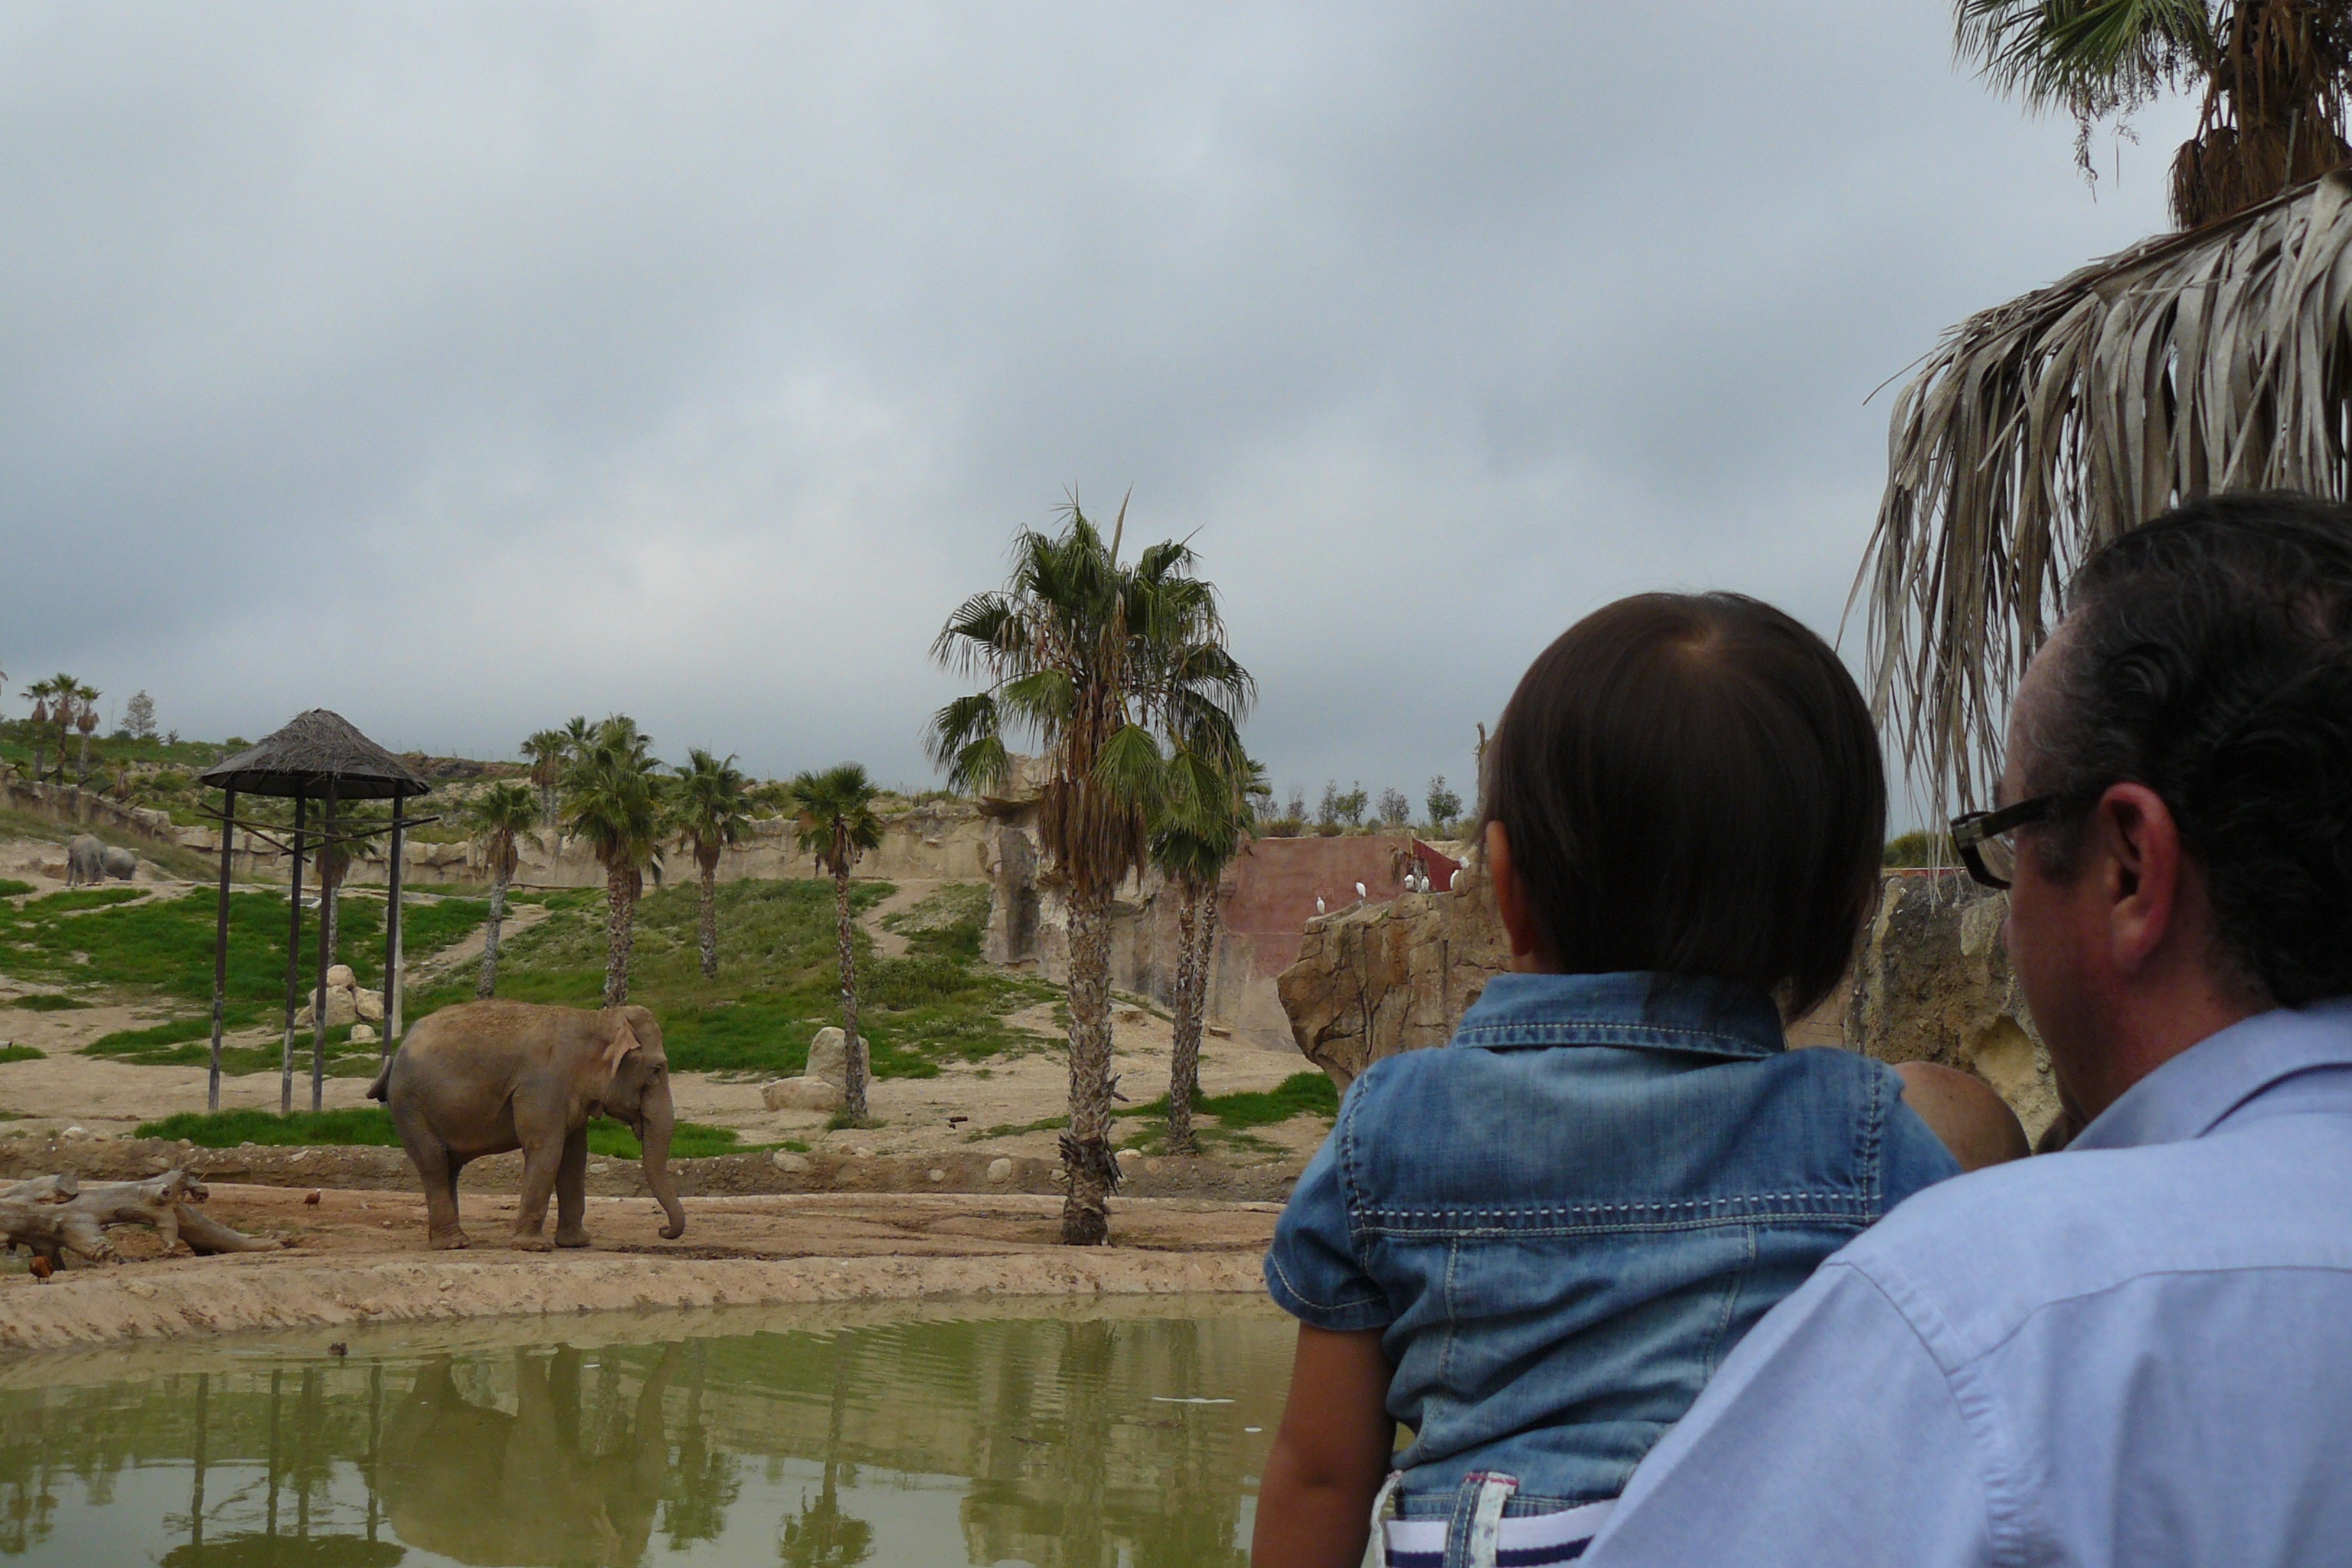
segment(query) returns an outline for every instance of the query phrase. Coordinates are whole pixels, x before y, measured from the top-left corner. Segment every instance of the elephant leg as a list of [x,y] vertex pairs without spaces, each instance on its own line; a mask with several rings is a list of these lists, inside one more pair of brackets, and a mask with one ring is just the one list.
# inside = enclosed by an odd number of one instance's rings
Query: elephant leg
[[559,1117],[531,1116],[519,1104],[516,1109],[517,1131],[523,1146],[525,1163],[518,1210],[509,1245],[518,1250],[548,1251],[552,1246],[543,1234],[549,1202],[554,1189],[569,1136]]
[[584,1184],[587,1158],[587,1131],[584,1123],[567,1135],[555,1178],[557,1221],[554,1241],[558,1247],[586,1247],[592,1244],[584,1226],[585,1198]]
[[420,1177],[427,1212],[428,1247],[435,1249],[464,1248],[469,1244],[461,1226],[457,1197],[457,1178],[463,1163],[453,1161],[445,1147],[425,1129],[400,1128],[404,1146]]

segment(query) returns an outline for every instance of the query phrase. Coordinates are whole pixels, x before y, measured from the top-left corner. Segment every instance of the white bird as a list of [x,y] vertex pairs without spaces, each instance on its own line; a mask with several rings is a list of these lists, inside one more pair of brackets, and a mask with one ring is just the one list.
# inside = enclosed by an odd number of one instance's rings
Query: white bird
[[1316,912],[1319,916],[1327,912],[1326,901],[1318,891],[1315,900]]
[[1359,881],[1354,885],[1360,903],[1368,900],[1368,892],[1365,883]]

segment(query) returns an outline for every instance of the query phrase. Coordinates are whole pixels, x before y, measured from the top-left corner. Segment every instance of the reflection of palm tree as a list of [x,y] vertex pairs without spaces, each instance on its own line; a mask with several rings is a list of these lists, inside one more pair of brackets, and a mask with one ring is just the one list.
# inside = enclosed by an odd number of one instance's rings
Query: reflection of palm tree
[[684,1428],[680,1435],[677,1458],[664,1486],[662,1528],[675,1552],[694,1540],[718,1540],[725,1529],[725,1510],[740,1493],[737,1457],[724,1451],[711,1451],[701,1413],[707,1345],[698,1340],[690,1345],[691,1373]]
[[845,1333],[835,1336],[836,1352],[826,1447],[819,1496],[814,1502],[804,1500],[798,1515],[782,1521],[779,1533],[780,1558],[792,1568],[849,1568],[872,1555],[873,1531],[870,1522],[843,1514],[838,1501],[838,1481],[849,1370],[849,1338]]

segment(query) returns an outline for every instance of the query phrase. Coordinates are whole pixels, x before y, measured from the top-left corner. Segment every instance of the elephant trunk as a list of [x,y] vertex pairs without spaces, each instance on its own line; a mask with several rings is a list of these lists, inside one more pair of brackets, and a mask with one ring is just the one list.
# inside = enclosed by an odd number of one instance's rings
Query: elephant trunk
[[684,1234],[687,1220],[667,1165],[673,1129],[674,1112],[666,1091],[643,1108],[639,1134],[643,1153],[643,1172],[648,1187],[668,1219],[658,1234],[665,1239],[677,1239]]

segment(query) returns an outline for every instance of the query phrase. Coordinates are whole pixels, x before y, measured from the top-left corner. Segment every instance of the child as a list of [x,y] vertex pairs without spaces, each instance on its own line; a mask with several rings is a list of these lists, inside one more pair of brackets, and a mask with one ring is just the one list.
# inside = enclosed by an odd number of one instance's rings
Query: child
[[[1301,1176],[1265,1264],[1271,1295],[1302,1322],[1288,1405],[1262,1479],[1253,1552],[1255,1568],[1438,1568],[1567,1562],[1579,1555],[1641,1458],[1687,1409],[1726,1352],[1825,1258],[1906,1196],[1961,1168],[1902,1098],[1903,1081],[1887,1067],[1848,1051],[1787,1049],[1782,1029],[1842,979],[1875,889],[1885,818],[1879,743],[1860,693],[1830,647],[1784,614],[1744,596],[1650,595],[1612,604],[1570,628],[1534,663],[1508,704],[1486,761],[1485,859],[1514,955],[1444,1047],[1376,1062],[1348,1091],[1331,1136]],[[1983,1108],[1958,1090],[1936,1100],[1962,1123]],[[1396,1422],[1415,1440],[1392,1456]]]

